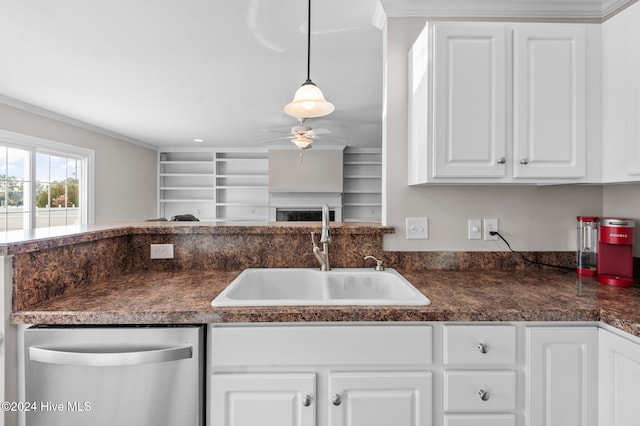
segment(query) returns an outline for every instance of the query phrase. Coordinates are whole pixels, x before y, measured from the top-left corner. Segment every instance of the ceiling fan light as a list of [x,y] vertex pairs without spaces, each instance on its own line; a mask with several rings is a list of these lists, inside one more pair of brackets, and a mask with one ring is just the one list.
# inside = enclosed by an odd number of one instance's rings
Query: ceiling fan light
[[308,80],[298,88],[291,103],[287,104],[284,108],[285,113],[297,118],[313,118],[325,116],[331,113],[335,110],[335,106],[326,100],[321,90],[312,81]]
[[307,149],[311,148],[313,141],[312,139],[307,137],[303,135],[298,135],[297,137],[291,140],[291,142],[295,144],[298,148],[303,149]]

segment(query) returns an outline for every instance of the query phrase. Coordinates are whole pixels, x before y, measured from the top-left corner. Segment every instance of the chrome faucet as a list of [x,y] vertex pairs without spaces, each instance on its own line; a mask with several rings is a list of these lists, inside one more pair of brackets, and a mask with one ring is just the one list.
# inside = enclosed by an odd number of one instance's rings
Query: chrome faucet
[[322,208],[322,226],[320,242],[322,245],[322,251],[316,243],[314,233],[311,231],[311,235],[313,247],[313,253],[319,262],[321,267],[321,271],[330,271],[331,269],[329,259],[329,242],[331,241],[329,205],[324,204]]

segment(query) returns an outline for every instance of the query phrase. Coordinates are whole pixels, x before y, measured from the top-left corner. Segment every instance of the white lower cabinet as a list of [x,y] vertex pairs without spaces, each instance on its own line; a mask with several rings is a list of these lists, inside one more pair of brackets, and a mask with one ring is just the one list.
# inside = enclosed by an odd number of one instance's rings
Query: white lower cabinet
[[594,327],[528,327],[526,335],[527,351],[527,426],[596,426],[598,421],[597,416],[598,394],[598,329]]
[[314,325],[210,326],[208,336],[208,390],[207,425],[214,426],[433,426],[433,394],[432,373],[429,369],[432,362],[432,326],[417,323],[413,325]]
[[445,371],[444,376],[445,389],[444,396],[444,411],[473,411],[477,412],[492,411],[512,411],[516,409],[516,376],[514,371]]
[[640,395],[640,339],[632,336],[617,334],[601,329],[599,336],[599,362],[600,366],[599,375],[599,426],[637,426],[640,422],[640,413],[638,409],[638,395]]
[[207,362],[207,425],[216,426],[596,426],[600,415],[600,426],[639,426],[640,422],[636,402],[640,387],[640,339],[632,340],[599,330],[597,323],[437,323],[330,323],[241,325],[237,324],[213,325],[209,327]]
[[214,425],[237,426],[315,426],[315,409],[316,405],[312,399],[316,393],[315,374],[311,373],[281,373],[275,374],[259,373],[221,374],[211,375],[210,411],[211,415],[209,424]]
[[432,407],[432,378],[430,372],[422,371],[412,372],[361,372],[329,373],[329,392],[331,403],[329,418],[329,425],[334,426],[366,426],[381,425],[408,426],[431,425]]
[[517,363],[517,327],[513,325],[443,325],[443,405],[445,426],[489,425],[496,426],[516,426],[516,421],[518,386],[516,371]]
[[468,415],[445,415],[444,420],[444,426],[516,426],[516,416],[513,414],[470,414]]

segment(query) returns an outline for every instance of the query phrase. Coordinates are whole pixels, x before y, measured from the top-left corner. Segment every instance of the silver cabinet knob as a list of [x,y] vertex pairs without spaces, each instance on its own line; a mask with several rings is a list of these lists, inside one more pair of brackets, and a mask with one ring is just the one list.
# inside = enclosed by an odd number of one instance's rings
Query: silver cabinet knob
[[489,399],[489,393],[482,389],[481,388],[478,392],[478,394],[481,400],[484,401],[488,401]]
[[302,405],[305,407],[307,407],[311,405],[312,399],[310,395],[306,394],[302,397]]
[[488,348],[486,344],[482,343],[479,343],[477,346],[478,349],[481,353],[486,354],[488,352]]
[[497,163],[500,164],[504,164],[506,163],[506,159],[505,157],[501,157],[497,159]]
[[527,165],[529,163],[529,159],[524,158],[526,159],[521,159],[519,162],[519,164],[523,165]]
[[340,406],[342,401],[340,395],[338,394],[334,394],[331,399],[334,406]]

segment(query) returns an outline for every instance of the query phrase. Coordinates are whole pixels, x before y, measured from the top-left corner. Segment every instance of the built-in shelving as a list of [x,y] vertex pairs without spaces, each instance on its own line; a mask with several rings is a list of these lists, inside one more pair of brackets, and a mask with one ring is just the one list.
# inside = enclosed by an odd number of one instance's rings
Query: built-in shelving
[[261,151],[221,151],[216,153],[216,221],[267,221],[269,200],[268,193],[268,161],[267,150]]
[[344,222],[381,222],[382,198],[382,156],[381,149],[373,148],[346,148],[344,152],[343,218]]
[[191,213],[202,221],[227,221],[250,220],[262,221],[268,218],[268,167],[266,150],[223,149],[195,149],[176,148],[159,151],[158,164],[159,216],[169,219],[174,215]]
[[[158,152],[158,215],[169,219],[175,215],[192,214],[202,221],[269,221],[268,155],[266,149],[200,149],[170,148]],[[382,154],[380,149],[346,148],[344,154],[342,220],[346,222],[381,222],[381,196]]]
[[158,160],[159,216],[169,218],[176,215],[189,213],[202,218],[213,215],[213,205],[215,192],[214,187],[215,176],[214,171],[214,152],[205,152],[184,150],[178,151],[167,150],[158,153]]

